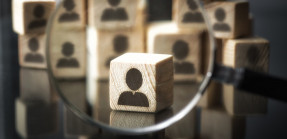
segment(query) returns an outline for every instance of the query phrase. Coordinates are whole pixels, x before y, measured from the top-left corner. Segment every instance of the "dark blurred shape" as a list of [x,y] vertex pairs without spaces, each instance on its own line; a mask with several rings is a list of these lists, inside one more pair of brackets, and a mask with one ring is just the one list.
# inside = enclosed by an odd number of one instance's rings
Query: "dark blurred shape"
[[149,8],[148,12],[149,18],[148,16],[148,21],[154,21],[167,20],[171,20],[172,18],[172,0],[148,0],[149,6],[148,4]]

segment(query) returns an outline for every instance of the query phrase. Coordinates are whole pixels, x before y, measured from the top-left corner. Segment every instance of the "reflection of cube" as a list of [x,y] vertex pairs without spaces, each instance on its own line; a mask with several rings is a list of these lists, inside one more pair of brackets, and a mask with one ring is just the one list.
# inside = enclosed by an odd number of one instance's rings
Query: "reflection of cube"
[[224,38],[228,39],[235,38],[240,36],[249,35],[251,31],[250,30],[249,25],[250,27],[249,14],[249,6],[248,2],[244,1],[233,1],[229,2],[214,2],[207,5],[205,7],[211,23],[212,27],[214,31],[214,34],[216,38]]
[[14,31],[21,35],[29,33],[44,33],[46,28],[47,23],[48,25],[48,20],[51,13],[55,6],[55,0],[13,0],[13,4],[12,8],[13,14],[13,25]]
[[53,30],[51,33],[51,37],[49,41],[49,52],[52,71],[55,77],[60,78],[84,78],[86,75],[86,34],[85,30],[71,31],[61,31]]
[[111,62],[110,75],[110,105],[112,109],[117,110],[133,111],[146,112],[156,112],[168,107],[172,105],[173,99],[173,64],[171,55],[155,54],[133,53],[127,53],[115,59]]
[[18,99],[15,102],[16,124],[16,129],[19,134],[24,138],[37,137],[55,133],[57,130],[58,122],[57,118],[58,114],[57,109],[58,111],[57,102],[53,102],[49,104],[46,104],[39,101],[33,102],[25,101]]
[[117,1],[99,0],[89,0],[89,14],[89,26],[97,27],[95,28],[99,29],[108,30],[120,29],[133,28],[136,26],[140,26],[144,24],[146,15],[145,16],[146,8],[146,0],[122,0]]
[[42,35],[35,34],[31,35],[19,35],[19,62],[22,67],[41,68],[47,68],[46,57],[45,45],[46,39],[45,40],[46,35]]
[[[235,68],[242,68],[242,67],[251,69],[260,72],[268,72],[269,56],[269,43],[266,39],[259,38],[253,37],[255,38],[246,38],[230,40],[226,41],[223,47],[223,64]],[[229,113],[234,114],[240,115],[253,114],[263,114],[267,112],[267,98],[243,92],[240,92],[231,85],[224,85],[223,91],[223,99],[224,105]]]
[[179,30],[175,24],[168,22],[164,22],[160,23],[156,23],[149,26],[148,31],[148,51],[149,53],[172,54],[174,57],[174,65],[175,79],[176,81],[189,80],[195,80],[200,73],[201,49],[204,30],[191,29]]

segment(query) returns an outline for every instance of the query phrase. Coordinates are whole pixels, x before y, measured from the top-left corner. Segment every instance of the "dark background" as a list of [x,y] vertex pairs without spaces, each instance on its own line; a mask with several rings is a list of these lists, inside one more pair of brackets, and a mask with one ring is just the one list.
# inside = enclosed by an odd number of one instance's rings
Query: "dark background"
[[[19,85],[18,81],[19,75],[17,40],[17,35],[12,32],[11,13],[11,0],[0,0],[0,139],[13,139],[18,137],[15,132],[14,111],[14,98],[18,96],[19,89]],[[274,1],[270,0],[250,0],[250,11],[254,18],[254,34],[265,38],[269,40],[271,44],[270,61],[270,74],[287,79],[287,48],[286,44],[287,38],[287,0],[278,0]],[[270,138],[287,138],[286,130],[287,132],[287,119],[286,121],[287,113],[287,103],[280,102],[270,99],[268,107],[269,111],[267,115],[250,117],[247,118],[246,138],[252,139],[257,138],[265,139]],[[171,18],[171,0],[149,0],[150,8],[150,12],[153,16],[148,19],[151,21],[169,19]],[[282,90],[282,93],[287,93],[287,90]],[[57,138],[62,138],[62,135],[58,135]],[[169,14],[161,14],[165,12]]]

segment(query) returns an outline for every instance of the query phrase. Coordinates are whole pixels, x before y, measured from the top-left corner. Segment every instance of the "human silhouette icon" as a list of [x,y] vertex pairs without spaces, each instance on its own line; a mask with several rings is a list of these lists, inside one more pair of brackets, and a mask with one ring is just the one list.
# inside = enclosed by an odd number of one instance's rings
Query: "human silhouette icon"
[[195,22],[200,23],[204,21],[203,18],[203,17],[201,13],[197,11],[198,7],[194,0],[188,0],[186,1],[189,8],[189,10],[186,14],[185,12],[182,22],[184,23],[188,23]]
[[138,92],[138,90],[142,85],[143,80],[141,72],[137,69],[135,68],[133,68],[129,70],[126,75],[126,82],[127,86],[133,91],[126,91],[122,93],[121,94],[118,101],[118,105],[134,106],[143,107],[149,107],[149,102],[145,94],[140,92]]
[[121,0],[108,0],[109,5],[113,7],[109,8],[108,8],[104,10],[102,15],[101,17],[101,21],[124,21],[128,20],[128,15],[125,9],[120,7],[116,7],[120,4]]
[[109,68],[110,66],[110,62],[119,55],[125,52],[126,51],[127,51],[129,43],[128,45],[128,37],[124,35],[117,35],[113,40],[113,47],[114,53],[115,51],[117,55],[115,56],[113,56],[109,58],[108,59],[106,62],[106,67]]
[[255,46],[250,46],[250,47],[247,51],[247,58],[249,63],[253,65],[257,64],[259,60],[258,58],[260,53],[259,49]]
[[172,52],[176,60],[174,63],[175,73],[182,74],[191,74],[195,73],[195,71],[194,64],[193,64],[189,62],[185,62],[184,59],[186,59],[188,55],[189,51],[189,44],[182,40],[177,40],[174,44],[172,48]]
[[59,68],[78,68],[79,66],[79,61],[78,63],[77,59],[70,57],[73,55],[74,51],[74,46],[73,44],[69,42],[65,42],[62,46],[62,53],[65,57],[66,58],[62,58],[58,61],[57,66]]
[[224,10],[225,9],[219,8],[217,9],[216,9],[215,13],[215,17],[217,21],[218,22],[214,24],[213,29],[216,31],[229,32],[231,30],[228,24],[224,23],[224,21],[226,17],[226,14]]
[[78,14],[74,12],[73,13],[73,9],[74,9],[76,5],[75,6],[74,0],[64,0],[64,1],[63,5],[67,12],[62,14],[61,15],[58,20],[60,22],[71,22],[78,21],[80,18]]
[[24,60],[26,62],[39,63],[43,63],[44,61],[44,59],[42,55],[37,53],[37,52],[39,49],[39,43],[37,39],[35,38],[31,38],[28,43],[28,47],[31,52],[29,52],[29,53],[25,55]]
[[28,28],[29,29],[33,29],[38,28],[45,27],[47,23],[47,20],[46,19],[42,19],[45,13],[45,9],[44,6],[43,6],[39,4],[38,5],[37,4],[33,10],[33,16],[37,19],[35,19],[31,22],[29,23]]

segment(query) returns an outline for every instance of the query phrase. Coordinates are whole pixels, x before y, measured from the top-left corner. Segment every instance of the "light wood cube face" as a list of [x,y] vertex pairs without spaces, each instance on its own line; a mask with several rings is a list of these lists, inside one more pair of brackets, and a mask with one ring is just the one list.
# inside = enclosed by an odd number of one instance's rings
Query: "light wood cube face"
[[90,0],[91,2],[89,9],[90,7],[90,12],[89,19],[89,23],[91,26],[95,26],[96,28],[106,30],[123,29],[132,28],[139,25],[143,25],[145,21],[146,0]]
[[113,110],[135,111],[142,112],[156,112],[172,105],[173,101],[173,71],[172,56],[170,55],[155,54],[133,53],[127,53],[115,59],[111,62],[110,73],[110,105]]
[[199,28],[200,27],[204,28],[206,26],[205,23],[203,16],[195,0],[173,0],[173,18],[176,22],[179,27],[195,27]]
[[20,98],[24,101],[39,101],[47,104],[53,102],[57,100],[56,92],[55,91],[52,87],[50,83],[47,71],[45,70],[31,69],[21,68],[20,71]]
[[249,17],[249,13],[248,15],[249,9],[248,2],[232,1],[234,2],[214,2],[205,6],[208,15],[210,20],[211,25],[214,31],[214,34],[216,38],[225,38],[230,39],[245,35],[250,35],[248,34],[252,31],[248,30],[248,26],[250,26]]
[[46,52],[45,48],[46,44],[46,35],[42,35],[34,34],[32,35],[19,35],[19,62],[22,67],[28,67],[35,68],[46,69],[47,67]]
[[45,33],[46,26],[48,22],[49,17],[54,9],[55,5],[55,1],[53,0],[13,0],[13,27],[15,32],[22,35],[30,33]]
[[84,29],[79,31],[68,31],[52,32],[52,36],[50,42],[49,51],[50,49],[50,56],[51,64],[54,76],[58,78],[85,78],[86,74],[86,37]]
[[84,0],[63,0],[63,3],[61,3],[61,7],[59,9],[55,18],[54,26],[61,29],[74,29],[76,28],[80,29],[84,29],[86,25],[86,16],[87,12],[85,8],[86,8],[86,4],[85,6],[86,1]]
[[108,79],[109,77],[110,61],[123,54],[129,52],[140,52],[138,53],[144,52],[144,34],[143,30],[137,30],[135,31],[98,31],[97,39],[98,41],[96,45],[96,51],[97,67],[96,69],[97,73],[96,77],[99,79]]

